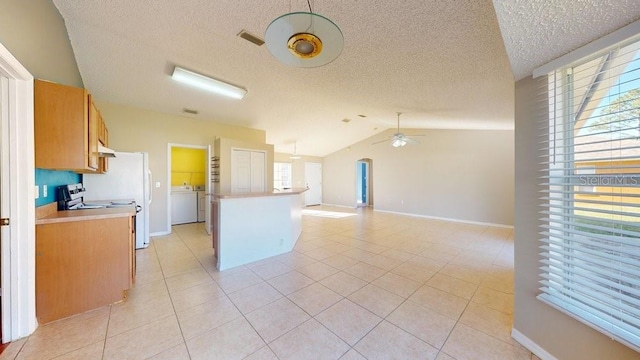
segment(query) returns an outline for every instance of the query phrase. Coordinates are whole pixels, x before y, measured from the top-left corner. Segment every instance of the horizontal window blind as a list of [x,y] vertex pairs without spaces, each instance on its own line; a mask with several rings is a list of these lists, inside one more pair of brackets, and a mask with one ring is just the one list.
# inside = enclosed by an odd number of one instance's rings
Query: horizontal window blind
[[635,349],[640,351],[640,41],[636,38],[600,54],[596,54],[580,62],[548,74],[548,96],[544,101],[548,102],[549,116],[539,122],[545,133],[540,139],[540,152],[542,199],[540,235],[541,239],[540,293],[538,298],[569,315]]

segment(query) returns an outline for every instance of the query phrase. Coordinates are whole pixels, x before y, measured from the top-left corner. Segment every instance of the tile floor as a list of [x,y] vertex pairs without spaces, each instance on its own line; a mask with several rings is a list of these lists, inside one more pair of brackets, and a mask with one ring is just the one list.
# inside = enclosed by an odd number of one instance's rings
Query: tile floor
[[203,223],[174,226],[172,235],[154,238],[149,248],[137,251],[138,268],[137,281],[126,301],[42,326],[30,337],[12,343],[0,357],[11,359],[381,359],[436,359],[440,360],[495,359],[538,359],[510,337],[513,306],[513,231],[506,229],[433,220],[363,210],[323,207],[312,207],[303,215],[303,232],[293,252],[221,272],[215,269],[211,240],[205,233]]

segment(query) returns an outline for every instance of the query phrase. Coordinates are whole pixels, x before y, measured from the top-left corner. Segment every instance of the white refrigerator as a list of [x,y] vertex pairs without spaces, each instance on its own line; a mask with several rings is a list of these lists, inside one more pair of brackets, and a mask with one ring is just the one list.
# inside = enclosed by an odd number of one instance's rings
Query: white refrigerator
[[109,158],[107,174],[83,174],[83,184],[86,191],[84,197],[84,202],[93,202],[121,200],[133,200],[142,208],[136,216],[136,249],[145,248],[149,246],[149,221],[150,205],[152,200],[150,188],[152,179],[148,164],[148,154],[141,152],[115,152],[115,158]]

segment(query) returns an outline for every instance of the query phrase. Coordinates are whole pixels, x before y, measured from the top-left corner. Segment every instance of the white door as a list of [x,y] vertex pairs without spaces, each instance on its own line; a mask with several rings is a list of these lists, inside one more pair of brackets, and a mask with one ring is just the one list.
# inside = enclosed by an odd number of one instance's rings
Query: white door
[[232,184],[231,189],[232,193],[240,193],[251,192],[251,152],[244,150],[234,150],[232,152],[232,161],[231,165],[232,177]]
[[1,164],[2,183],[0,187],[2,212],[1,217],[6,218],[10,217],[10,225],[3,227],[1,239],[1,281],[2,343],[19,339],[31,334],[37,326],[35,307],[35,246],[34,167],[33,92],[33,77],[4,46],[0,44],[0,107]]
[[306,186],[309,190],[305,191],[305,206],[316,205],[320,205],[322,202],[322,167],[320,163],[313,163],[305,162],[305,174]]
[[231,173],[232,171],[231,186],[232,193],[255,193],[264,192],[266,188],[266,153],[262,151],[254,151],[233,149],[232,154]]
[[[8,79],[0,75],[0,171],[0,218],[9,218],[10,209],[4,193],[8,191],[8,187],[10,176],[10,169],[3,155],[8,153],[9,146],[8,139],[6,138],[8,127],[8,119],[2,106],[4,102],[2,94],[6,94],[6,88],[8,84]],[[10,339],[10,337],[6,336],[9,332],[9,313],[5,314],[5,309],[9,309],[8,304],[8,291],[2,291],[0,299],[0,317],[3,321],[0,324],[0,331],[3,335],[0,342],[5,343],[4,339]],[[0,264],[7,260],[6,254],[10,250],[7,246],[10,234],[9,231],[9,226],[4,226],[0,224]],[[6,277],[3,273],[6,266],[0,266],[0,288],[9,288],[5,282]]]
[[266,165],[266,154],[263,152],[251,152],[251,187],[250,191],[256,193],[266,192],[265,191]]

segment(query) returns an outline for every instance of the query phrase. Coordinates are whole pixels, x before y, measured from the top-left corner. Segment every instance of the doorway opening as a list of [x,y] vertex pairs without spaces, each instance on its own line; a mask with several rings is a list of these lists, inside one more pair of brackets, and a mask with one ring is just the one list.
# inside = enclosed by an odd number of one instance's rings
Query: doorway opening
[[171,226],[175,224],[205,222],[205,229],[210,235],[211,227],[211,209],[208,205],[213,192],[212,179],[213,145],[197,145],[168,143],[168,154],[167,192],[168,205],[167,214],[167,233],[171,233]]
[[373,205],[372,190],[372,176],[371,178],[372,159],[364,158],[356,161],[356,207],[365,207]]

